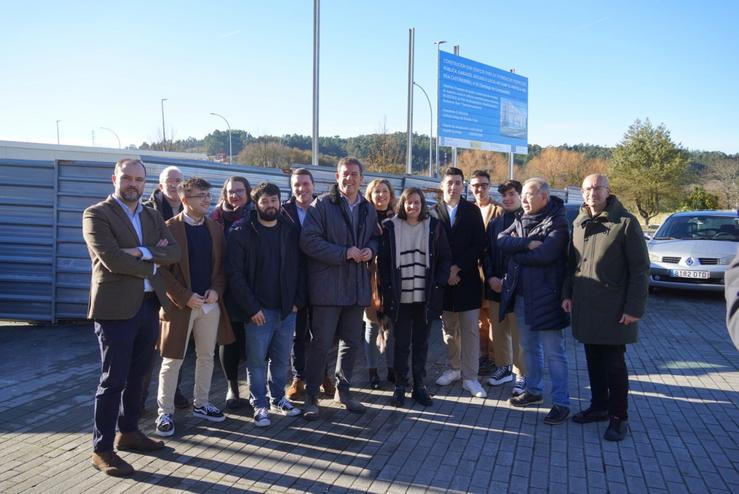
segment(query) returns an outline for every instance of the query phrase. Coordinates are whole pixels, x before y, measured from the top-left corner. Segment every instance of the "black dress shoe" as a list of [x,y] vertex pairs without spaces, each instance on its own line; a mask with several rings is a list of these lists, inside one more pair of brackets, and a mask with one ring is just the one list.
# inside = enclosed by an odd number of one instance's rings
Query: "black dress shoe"
[[413,400],[423,406],[432,406],[433,402],[427,391],[426,386],[418,386],[414,388],[411,396]]
[[396,386],[392,397],[390,401],[390,404],[395,407],[401,407],[404,405],[405,395],[405,388],[401,386]]
[[604,439],[610,441],[621,441],[625,438],[628,431],[628,421],[615,416],[610,418],[609,425],[606,430],[604,435]]
[[572,421],[581,424],[596,422],[605,421],[609,420],[609,415],[607,410],[598,410],[591,408],[593,406],[581,411],[573,416]]

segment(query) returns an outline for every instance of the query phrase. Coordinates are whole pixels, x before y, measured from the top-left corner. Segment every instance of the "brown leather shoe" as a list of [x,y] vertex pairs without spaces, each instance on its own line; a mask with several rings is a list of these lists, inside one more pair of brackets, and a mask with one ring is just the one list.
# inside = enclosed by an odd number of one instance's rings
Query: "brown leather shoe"
[[336,389],[335,385],[331,378],[327,375],[325,375],[321,387],[324,394],[329,397],[333,397],[334,393],[335,393]]
[[103,452],[93,452],[91,460],[92,467],[108,475],[116,477],[123,477],[132,475],[135,471],[131,465],[122,459],[113,451],[107,451]]
[[164,448],[164,442],[159,440],[154,440],[139,431],[125,433],[119,432],[116,434],[115,443],[116,449],[123,451],[152,451]]
[[288,400],[300,400],[304,394],[305,388],[304,380],[299,378],[294,378],[289,388],[288,388],[286,396],[287,396]]

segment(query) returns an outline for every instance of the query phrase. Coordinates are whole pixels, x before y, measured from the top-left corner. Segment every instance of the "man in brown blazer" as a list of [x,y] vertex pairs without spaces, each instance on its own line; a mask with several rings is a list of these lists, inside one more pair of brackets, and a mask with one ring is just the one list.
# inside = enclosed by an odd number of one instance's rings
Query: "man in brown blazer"
[[223,413],[208,401],[214,363],[214,351],[216,344],[227,345],[235,341],[234,336],[223,301],[225,278],[222,266],[225,252],[225,240],[223,231],[219,224],[207,217],[211,196],[210,192],[211,184],[201,178],[192,178],[178,184],[178,193],[185,209],[166,223],[169,230],[182,250],[181,262],[172,264],[161,271],[165,281],[167,296],[172,303],[160,311],[161,329],[159,348],[163,359],[159,377],[158,401],[158,416],[156,420],[156,433],[161,436],[171,436],[174,432],[175,393],[179,373],[191,333],[195,342],[196,356],[193,415],[214,422],[222,422],[225,418]]
[[101,353],[102,370],[95,398],[92,466],[112,476],[132,475],[134,469],[114,452],[114,442],[118,450],[148,451],[163,448],[163,443],[149,438],[139,431],[137,423],[140,401],[142,378],[152,357],[159,330],[157,313],[161,304],[167,304],[164,282],[158,267],[179,261],[180,251],[158,212],[139,204],[145,187],[146,171],[144,164],[138,159],[123,159],[116,162],[112,178],[114,193],[105,200],[86,209],[83,214],[83,234],[93,264],[88,318],[93,319]]

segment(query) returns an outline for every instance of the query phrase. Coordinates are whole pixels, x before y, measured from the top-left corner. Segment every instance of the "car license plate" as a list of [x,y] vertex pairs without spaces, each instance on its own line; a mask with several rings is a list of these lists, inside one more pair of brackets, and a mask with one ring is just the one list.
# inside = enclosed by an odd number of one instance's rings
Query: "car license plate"
[[672,276],[675,277],[687,278],[696,279],[709,279],[710,273],[706,271],[679,270],[672,270]]

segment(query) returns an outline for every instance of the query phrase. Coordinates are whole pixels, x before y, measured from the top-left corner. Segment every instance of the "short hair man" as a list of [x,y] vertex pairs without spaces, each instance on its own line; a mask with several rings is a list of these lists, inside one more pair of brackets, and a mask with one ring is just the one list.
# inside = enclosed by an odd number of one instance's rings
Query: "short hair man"
[[177,187],[184,179],[183,174],[179,168],[175,166],[168,166],[160,172],[158,187],[152,193],[148,201],[144,202],[144,206],[151,207],[160,212],[165,222],[183,210],[183,206],[177,191]]
[[[282,212],[297,228],[300,233],[310,205],[316,197],[314,179],[312,173],[306,168],[297,168],[292,171],[290,181],[292,196],[282,204]],[[302,399],[305,389],[305,357],[306,345],[309,338],[310,322],[310,308],[307,304],[299,310],[296,317],[295,334],[293,342],[292,363],[293,378],[286,395],[289,400]],[[327,372],[324,378],[322,386],[326,394],[332,397],[335,391],[334,386]],[[302,266],[307,263],[307,259],[301,249],[300,253]]]
[[377,215],[375,209],[359,192],[364,177],[361,161],[347,156],[337,163],[336,182],[328,192],[318,197],[310,207],[302,229],[300,244],[308,259],[309,296],[312,307],[311,341],[306,353],[306,395],[304,413],[305,419],[314,420],[319,417],[317,394],[323,377],[327,356],[335,336],[340,339],[336,369],[337,388],[334,399],[344,405],[350,412],[365,413],[365,407],[351,396],[350,390],[355,354],[362,344],[363,325],[362,320],[363,310],[371,303],[370,275],[367,263],[377,254],[378,246]]
[[584,344],[592,397],[590,406],[572,417],[574,422],[583,423],[610,420],[604,435],[605,440],[618,441],[624,439],[628,430],[628,372],[625,360],[626,345],[637,342],[639,319],[643,316],[648,295],[649,271],[650,263],[642,230],[636,217],[629,213],[615,196],[611,194],[607,177],[600,174],[592,174],[585,178],[582,184],[583,205],[573,224],[572,240],[570,246],[567,276],[563,290],[562,309],[572,314],[572,331],[575,338]]
[[160,369],[158,395],[158,416],[155,423],[157,434],[164,437],[174,435],[175,390],[190,336],[194,339],[196,354],[192,415],[215,423],[225,420],[223,413],[208,401],[213,371],[214,351],[216,343],[227,344],[235,340],[223,302],[225,287],[225,278],[222,267],[225,245],[224,235],[219,225],[207,216],[211,200],[210,183],[201,178],[194,177],[178,184],[178,194],[185,209],[167,222],[168,229],[182,249],[182,259],[161,272],[166,282],[167,295],[174,304],[160,312],[162,330],[159,345],[163,361]]
[[478,381],[480,345],[478,324],[482,297],[482,286],[479,268],[479,263],[485,248],[485,234],[482,216],[476,207],[461,197],[464,186],[464,174],[459,168],[449,167],[445,171],[441,184],[442,200],[435,205],[432,212],[440,221],[445,229],[452,252],[452,263],[450,276],[444,292],[444,310],[442,314],[442,329],[448,353],[449,368],[435,381],[439,385],[448,385],[457,380],[462,379],[463,388],[476,397],[485,398],[487,394]]
[[[263,428],[270,425],[269,410],[288,416],[295,416],[301,413],[284,395],[290,359],[290,353],[295,327],[296,313],[305,303],[305,290],[303,268],[299,251],[299,231],[281,212],[280,189],[272,183],[262,182],[252,190],[252,200],[257,210],[236,223],[229,237],[228,270],[229,274],[229,288],[245,325],[246,345],[247,350],[246,363],[250,386],[250,401],[253,408],[255,425]],[[266,398],[269,385],[269,402]]]
[[[489,173],[484,170],[476,170],[471,174],[470,185],[476,205],[480,210],[483,220],[483,225],[486,230],[490,221],[504,213],[502,208],[494,203],[490,195],[491,182]],[[489,375],[494,369],[495,355],[492,329],[493,321],[488,310],[488,305],[483,297],[482,305],[480,309],[479,330],[480,351],[481,355],[479,359],[480,363],[479,375]],[[481,258],[480,271],[483,281],[485,279]]]
[[157,267],[179,261],[180,250],[158,213],[139,204],[145,187],[146,171],[144,164],[138,159],[125,158],[116,162],[112,179],[115,192],[105,200],[86,209],[83,214],[83,234],[92,263],[92,274],[88,318],[93,319],[101,353],[102,370],[95,398],[92,466],[112,476],[127,476],[134,472],[134,468],[114,452],[114,442],[118,450],[149,451],[162,448],[163,442],[152,440],[139,431],[137,424],[143,376],[151,360],[159,330],[157,313],[160,304],[167,305],[164,282]]
[[546,358],[552,383],[552,397],[553,405],[543,422],[551,425],[563,423],[569,415],[568,366],[565,350],[563,329],[569,325],[569,319],[561,306],[561,291],[566,269],[569,234],[563,200],[550,195],[548,182],[539,178],[531,178],[524,183],[522,191],[523,215],[515,218],[511,226],[498,236],[497,245],[504,254],[509,256],[508,267],[502,289],[499,319],[503,319],[508,312],[515,310],[521,341],[526,359],[527,373],[526,388],[523,394],[510,398],[511,406],[524,407],[543,403],[543,366]]
[[497,245],[498,235],[512,225],[516,216],[522,213],[521,198],[522,184],[515,180],[509,180],[499,185],[498,190],[501,196],[503,214],[491,220],[486,229],[487,241],[486,253],[484,257],[485,277],[485,295],[490,314],[493,315],[492,328],[492,342],[495,349],[495,369],[487,382],[491,385],[496,386],[512,381],[516,375],[512,396],[518,396],[524,392],[526,383],[526,366],[522,348],[520,344],[518,328],[514,312],[508,312],[500,322],[497,317],[500,311],[500,296],[502,289],[502,281],[505,276],[509,259]]

